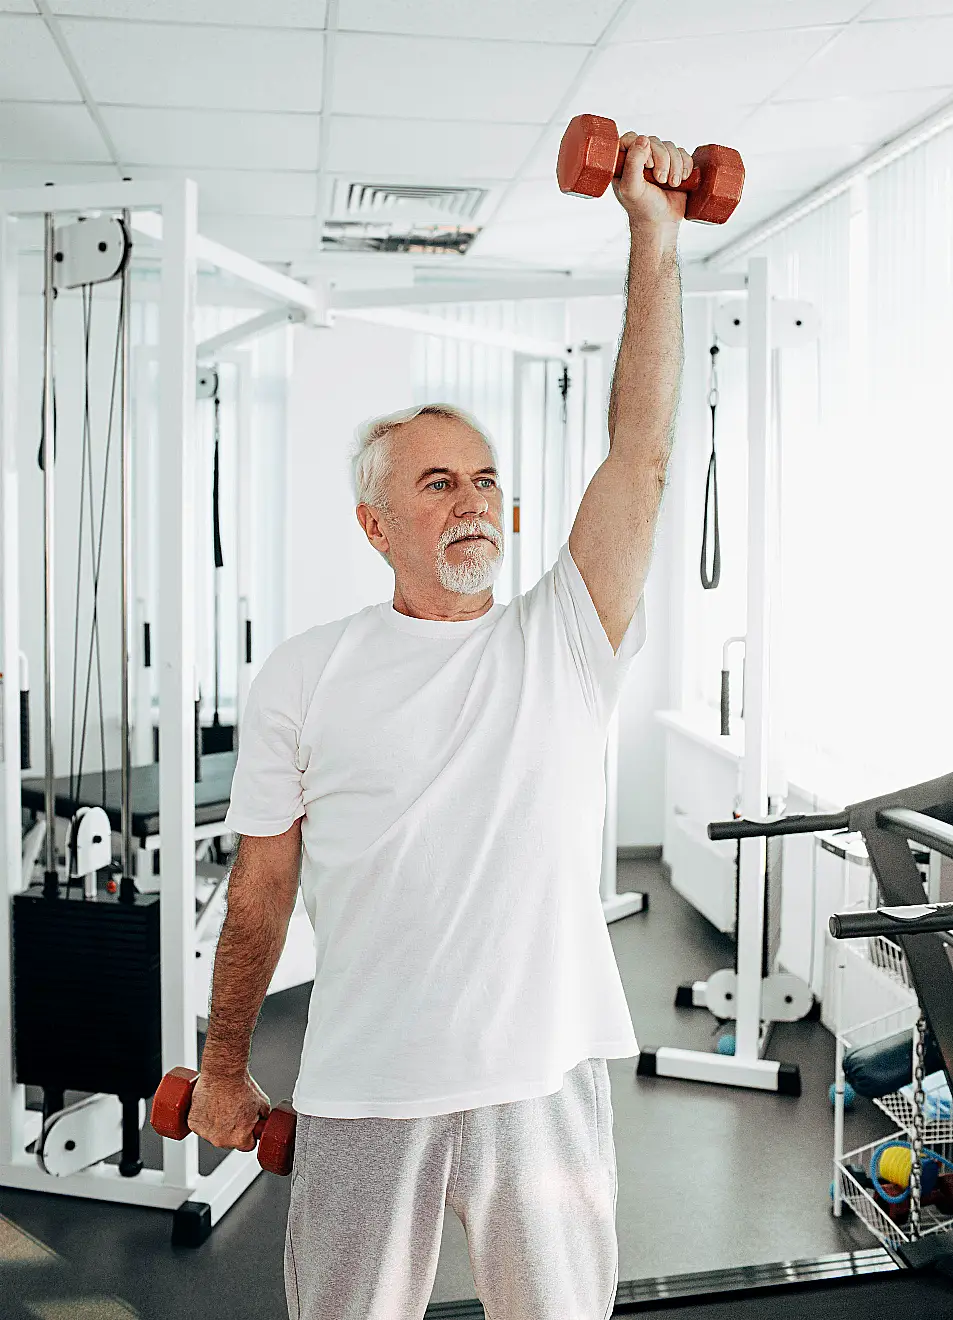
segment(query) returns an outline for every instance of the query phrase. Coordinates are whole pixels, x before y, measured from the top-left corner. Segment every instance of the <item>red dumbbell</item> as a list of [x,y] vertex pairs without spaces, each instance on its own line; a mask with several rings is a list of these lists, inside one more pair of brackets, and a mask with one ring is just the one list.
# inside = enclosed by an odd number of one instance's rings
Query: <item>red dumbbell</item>
[[[188,1117],[194,1089],[200,1073],[184,1067],[175,1067],[165,1074],[153,1098],[150,1121],[155,1131],[161,1136],[180,1141],[189,1134]],[[259,1119],[254,1128],[254,1137],[258,1145],[258,1160],[264,1170],[283,1176],[292,1173],[296,1123],[296,1114],[289,1101],[283,1101],[272,1109],[266,1118]]]
[[[621,177],[627,150],[620,146],[618,129],[613,120],[599,116],[582,113],[571,120],[562,138],[557,161],[557,179],[562,192],[580,196],[600,197],[613,179]],[[669,185],[659,185],[650,169],[645,170],[646,180],[674,191],[687,192],[685,219],[720,225],[730,217],[741,198],[745,174],[741,156],[735,149],[717,145],[702,145],[692,153],[694,167],[691,174],[673,189]]]

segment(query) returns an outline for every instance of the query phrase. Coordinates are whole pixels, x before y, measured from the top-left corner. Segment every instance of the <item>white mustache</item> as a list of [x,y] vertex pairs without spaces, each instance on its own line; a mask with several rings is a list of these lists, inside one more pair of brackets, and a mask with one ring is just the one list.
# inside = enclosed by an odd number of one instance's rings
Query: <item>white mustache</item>
[[488,538],[501,552],[503,543],[501,535],[491,522],[481,519],[475,519],[468,522],[462,523],[444,533],[441,537],[438,546],[438,550],[446,550],[450,544],[468,537],[475,537],[482,536]]

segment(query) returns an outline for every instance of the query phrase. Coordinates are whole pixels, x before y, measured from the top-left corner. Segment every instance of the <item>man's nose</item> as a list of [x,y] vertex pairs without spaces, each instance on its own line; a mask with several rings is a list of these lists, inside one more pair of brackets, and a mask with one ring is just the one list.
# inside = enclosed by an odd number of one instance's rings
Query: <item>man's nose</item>
[[483,516],[489,511],[489,504],[486,493],[471,483],[468,488],[462,491],[455,507],[455,514],[459,517],[468,515],[475,516]]

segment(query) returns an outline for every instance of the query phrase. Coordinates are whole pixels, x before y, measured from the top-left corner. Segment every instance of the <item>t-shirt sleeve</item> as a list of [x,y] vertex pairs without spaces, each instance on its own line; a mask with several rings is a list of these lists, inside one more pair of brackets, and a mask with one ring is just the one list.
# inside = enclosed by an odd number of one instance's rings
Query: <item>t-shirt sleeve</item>
[[640,598],[618,650],[614,652],[584,580],[573,559],[567,541],[560,550],[553,572],[557,616],[565,630],[568,643],[590,707],[608,721],[614,711],[633,660],[645,642],[646,628],[644,596]]
[[298,757],[301,722],[301,676],[292,654],[282,645],[269,656],[252,682],[240,727],[238,757],[231,788],[230,802],[224,823],[227,830],[238,834],[256,836],[274,836],[285,832],[297,819],[305,814]]

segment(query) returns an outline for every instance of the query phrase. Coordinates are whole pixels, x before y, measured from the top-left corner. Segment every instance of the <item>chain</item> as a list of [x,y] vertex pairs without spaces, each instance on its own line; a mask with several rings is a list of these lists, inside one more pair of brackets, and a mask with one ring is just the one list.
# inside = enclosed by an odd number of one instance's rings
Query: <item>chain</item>
[[914,1105],[912,1154],[910,1177],[910,1240],[920,1239],[921,1231],[921,1195],[922,1159],[924,1144],[924,1118],[925,1096],[924,1090],[926,1039],[927,1026],[925,1015],[921,1012],[916,1027],[915,1040],[914,1087],[913,1101]]

